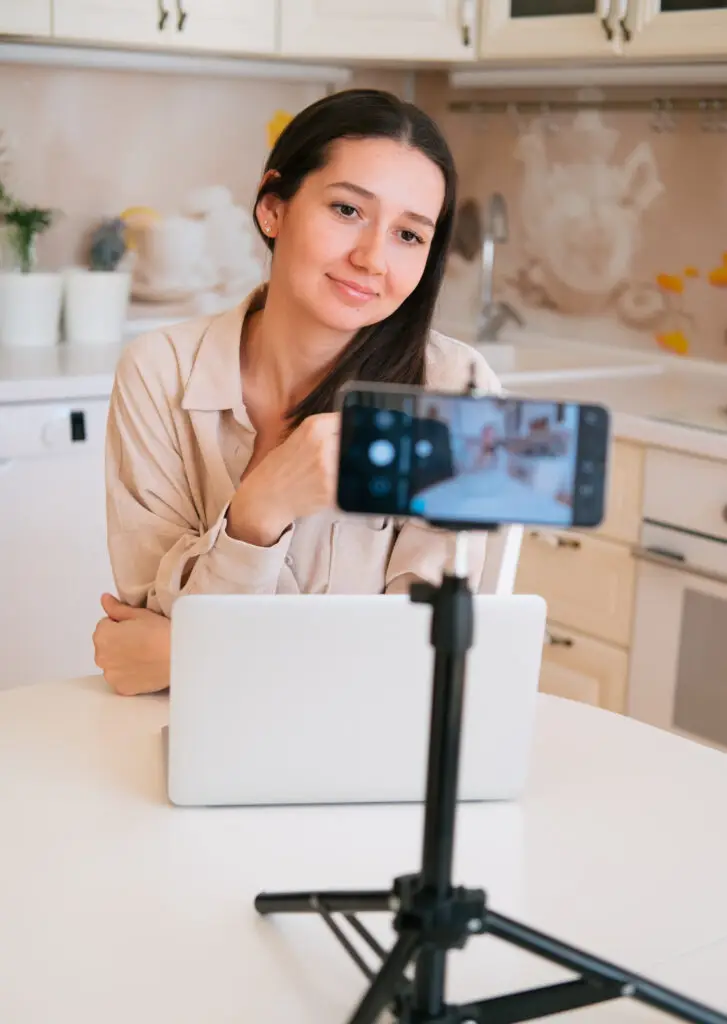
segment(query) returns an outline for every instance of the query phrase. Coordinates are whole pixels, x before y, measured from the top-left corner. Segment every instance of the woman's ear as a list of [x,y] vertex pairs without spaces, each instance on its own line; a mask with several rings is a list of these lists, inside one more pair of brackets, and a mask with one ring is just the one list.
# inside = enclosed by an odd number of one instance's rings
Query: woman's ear
[[[276,237],[279,225],[279,217],[282,201],[274,192],[266,192],[260,199],[256,206],[255,214],[260,228],[264,235],[272,239]],[[260,183],[259,192],[270,181],[281,176],[278,171],[270,170],[265,173]]]
[[256,217],[262,233],[268,238],[273,239],[277,236],[280,224],[283,202],[279,197],[272,193],[268,193],[261,198],[256,207]]

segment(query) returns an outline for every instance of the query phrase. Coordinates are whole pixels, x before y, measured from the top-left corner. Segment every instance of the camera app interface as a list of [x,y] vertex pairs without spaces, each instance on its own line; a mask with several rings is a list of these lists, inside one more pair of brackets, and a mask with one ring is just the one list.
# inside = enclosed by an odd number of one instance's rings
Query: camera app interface
[[[572,523],[578,444],[579,406],[561,403],[430,395],[397,397],[398,408],[359,404],[355,395],[349,395],[344,406],[339,481],[339,503],[345,510],[388,515],[414,515],[443,523],[512,522],[567,526]],[[373,400],[370,392],[358,398]]]

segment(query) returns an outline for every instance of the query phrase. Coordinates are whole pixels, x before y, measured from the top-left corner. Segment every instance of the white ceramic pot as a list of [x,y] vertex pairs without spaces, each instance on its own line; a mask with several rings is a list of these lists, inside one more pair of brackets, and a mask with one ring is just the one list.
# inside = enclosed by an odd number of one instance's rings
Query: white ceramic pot
[[36,272],[26,273],[13,271],[0,273],[0,345],[10,347],[49,347],[58,343],[63,291],[63,282],[61,274]]
[[65,272],[64,333],[67,343],[86,345],[121,343],[128,310],[131,284],[131,274],[123,271],[93,271],[80,268],[73,268]]

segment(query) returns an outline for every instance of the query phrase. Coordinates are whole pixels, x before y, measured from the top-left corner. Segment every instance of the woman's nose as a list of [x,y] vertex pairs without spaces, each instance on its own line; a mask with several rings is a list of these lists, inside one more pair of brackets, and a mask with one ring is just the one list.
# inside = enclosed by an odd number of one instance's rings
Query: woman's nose
[[363,232],[359,237],[358,242],[351,254],[351,260],[354,265],[372,275],[381,275],[385,273],[387,268],[386,257],[386,233],[371,229]]

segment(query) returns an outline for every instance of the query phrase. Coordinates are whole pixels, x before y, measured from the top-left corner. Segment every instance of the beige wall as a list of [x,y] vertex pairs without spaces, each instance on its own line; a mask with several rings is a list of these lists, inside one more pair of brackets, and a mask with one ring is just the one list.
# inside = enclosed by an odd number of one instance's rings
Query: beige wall
[[[452,112],[450,102],[466,98],[459,92],[448,93],[441,77],[420,78],[418,99],[440,122],[453,148],[461,177],[461,198],[472,197],[483,207],[492,191],[500,191],[508,201],[510,240],[497,249],[497,292],[515,304],[527,323],[551,332],[651,350],[686,351],[689,355],[718,360],[727,358],[727,122],[727,112],[708,121],[696,108],[695,95],[689,112],[674,115],[673,123],[646,108],[639,110],[568,111],[542,116],[498,112],[485,114]],[[471,320],[478,307],[478,267],[455,255],[451,259],[443,307],[456,332],[458,310],[466,309]],[[478,97],[506,103],[509,97],[480,93]],[[635,95],[622,94],[618,99],[633,100]]]
[[[727,132],[704,130],[704,118],[697,112],[677,115],[672,131],[656,131],[651,112],[562,113],[553,118],[452,112],[449,104],[464,94],[448,91],[445,75],[418,75],[416,97],[440,122],[453,148],[460,173],[462,198],[473,197],[482,209],[492,191],[502,191],[509,205],[510,237],[497,251],[496,291],[515,305],[530,326],[557,334],[655,350],[661,347],[711,359],[727,359]],[[0,65],[0,126],[11,146],[11,166],[2,172],[20,198],[61,211],[57,223],[40,242],[40,259],[46,267],[59,267],[80,259],[84,235],[94,222],[135,205],[151,206],[162,214],[178,213],[190,189],[208,185],[226,185],[236,202],[248,209],[268,150],[267,123],[277,110],[295,112],[324,93],[324,84],[97,70],[79,70]],[[440,327],[466,336],[478,311],[480,264],[453,255],[441,304]],[[413,82],[404,72],[356,72],[352,84],[381,86],[406,95]]]
[[58,209],[61,216],[38,246],[43,264],[54,268],[79,258],[79,243],[88,226],[102,217],[113,216],[130,206],[151,206],[163,214],[176,212],[188,191],[198,186],[226,185],[237,202],[249,204],[267,153],[266,123],[278,108],[295,112],[324,93],[322,85],[116,71],[51,69],[0,64],[0,126],[8,135],[12,149],[9,179],[15,193],[24,200]]

